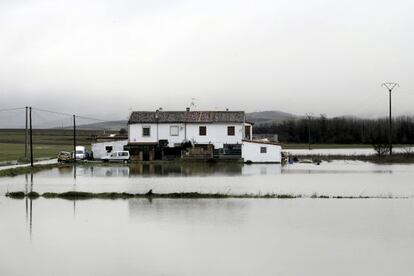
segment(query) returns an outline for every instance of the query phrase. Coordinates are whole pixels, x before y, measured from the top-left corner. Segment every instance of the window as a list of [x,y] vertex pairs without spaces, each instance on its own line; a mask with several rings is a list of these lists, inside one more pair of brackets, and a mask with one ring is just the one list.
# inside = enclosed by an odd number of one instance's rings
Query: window
[[267,153],[267,147],[260,147],[260,153]]
[[108,153],[112,151],[113,149],[113,147],[111,146],[106,146],[106,150]]
[[179,126],[170,126],[170,136],[178,136],[179,134]]
[[142,130],[142,135],[143,137],[147,137],[151,136],[151,134],[150,127],[143,127]]
[[199,129],[199,136],[206,136],[207,132],[207,130],[206,126],[200,126]]
[[230,136],[235,136],[235,127],[233,126],[228,126],[227,131],[227,135]]

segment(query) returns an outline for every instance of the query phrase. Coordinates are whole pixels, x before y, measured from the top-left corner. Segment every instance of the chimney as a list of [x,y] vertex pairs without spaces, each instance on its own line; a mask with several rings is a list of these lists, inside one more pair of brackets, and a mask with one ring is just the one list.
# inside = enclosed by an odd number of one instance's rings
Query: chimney
[[190,111],[190,107],[187,107],[186,110],[188,113]]

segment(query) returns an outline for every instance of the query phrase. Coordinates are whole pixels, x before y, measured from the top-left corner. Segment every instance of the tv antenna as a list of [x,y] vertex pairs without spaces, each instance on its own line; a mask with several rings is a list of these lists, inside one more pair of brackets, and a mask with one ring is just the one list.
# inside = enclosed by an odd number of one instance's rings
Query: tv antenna
[[196,107],[196,100],[198,99],[194,98],[191,98],[190,107]]

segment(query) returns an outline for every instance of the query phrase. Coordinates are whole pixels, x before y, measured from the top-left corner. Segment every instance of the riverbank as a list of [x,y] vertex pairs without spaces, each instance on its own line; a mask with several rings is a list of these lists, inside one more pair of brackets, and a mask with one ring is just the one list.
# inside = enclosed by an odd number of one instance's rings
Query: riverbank
[[396,154],[383,156],[373,155],[349,155],[333,154],[329,155],[315,154],[309,154],[305,155],[299,154],[291,154],[291,159],[297,160],[300,162],[304,160],[308,161],[319,162],[323,161],[330,162],[336,160],[364,161],[373,163],[378,164],[409,164],[414,163],[414,153],[407,154],[400,153]]

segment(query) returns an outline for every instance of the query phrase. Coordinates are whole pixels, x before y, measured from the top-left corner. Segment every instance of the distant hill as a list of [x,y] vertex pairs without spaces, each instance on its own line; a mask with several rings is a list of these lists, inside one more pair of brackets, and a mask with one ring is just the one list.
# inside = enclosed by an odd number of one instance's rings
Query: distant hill
[[298,116],[291,113],[284,112],[280,111],[259,111],[261,112],[257,112],[247,113],[246,116],[247,121],[253,122],[257,125],[271,123],[278,123],[291,119],[297,118]]
[[114,121],[110,121],[97,123],[88,124],[85,124],[77,126],[78,129],[89,130],[103,130],[118,131],[122,128],[128,129],[127,128],[127,120],[118,120]]

